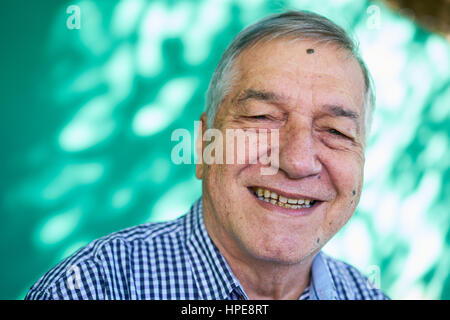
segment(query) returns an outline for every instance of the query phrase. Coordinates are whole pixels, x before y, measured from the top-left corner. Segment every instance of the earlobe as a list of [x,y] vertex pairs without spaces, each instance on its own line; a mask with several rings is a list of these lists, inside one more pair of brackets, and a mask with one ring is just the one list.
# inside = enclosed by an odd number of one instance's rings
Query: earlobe
[[202,179],[203,175],[203,135],[207,127],[207,123],[206,122],[207,118],[205,113],[204,111],[201,115],[197,131],[197,138],[196,145],[197,157],[196,172],[196,176],[198,179]]
[[196,167],[196,177],[201,180],[203,175],[203,165],[201,164],[197,164]]

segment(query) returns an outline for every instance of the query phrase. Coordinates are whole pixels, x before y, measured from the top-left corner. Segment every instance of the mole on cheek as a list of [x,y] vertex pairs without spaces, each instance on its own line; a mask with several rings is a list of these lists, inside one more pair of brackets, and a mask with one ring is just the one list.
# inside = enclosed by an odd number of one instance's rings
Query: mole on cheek
[[356,193],[356,191],[354,189],[352,192],[353,197]]
[[309,47],[306,51],[307,54],[313,54],[314,53],[314,49],[310,48]]

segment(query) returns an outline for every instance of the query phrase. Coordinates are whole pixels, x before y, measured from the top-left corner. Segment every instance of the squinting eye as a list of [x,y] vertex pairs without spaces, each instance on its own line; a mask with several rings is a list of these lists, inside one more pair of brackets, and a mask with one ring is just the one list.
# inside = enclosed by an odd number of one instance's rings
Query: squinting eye
[[329,129],[328,132],[335,135],[344,137],[348,137],[339,131],[335,129]]
[[269,118],[265,115],[259,115],[255,116],[251,116],[247,118],[258,120],[266,120]]

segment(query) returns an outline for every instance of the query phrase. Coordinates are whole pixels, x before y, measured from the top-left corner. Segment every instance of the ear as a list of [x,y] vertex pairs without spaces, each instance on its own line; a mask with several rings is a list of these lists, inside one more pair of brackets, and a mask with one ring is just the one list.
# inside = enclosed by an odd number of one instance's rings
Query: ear
[[196,144],[197,157],[196,172],[196,176],[198,179],[202,179],[203,175],[203,136],[205,132],[207,129],[207,119],[206,112],[203,112],[201,115],[197,133],[198,133]]

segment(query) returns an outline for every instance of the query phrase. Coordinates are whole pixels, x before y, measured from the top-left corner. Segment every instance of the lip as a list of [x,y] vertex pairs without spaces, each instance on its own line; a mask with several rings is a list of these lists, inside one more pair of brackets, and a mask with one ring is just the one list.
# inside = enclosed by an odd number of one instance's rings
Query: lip
[[247,189],[259,205],[266,209],[270,211],[280,213],[292,217],[299,217],[311,215],[317,208],[323,204],[323,201],[317,200],[317,199],[296,194],[292,194],[284,192],[279,192],[274,189],[266,189],[272,191],[272,190],[280,195],[291,198],[300,198],[305,197],[303,198],[315,200],[315,203],[311,207],[307,208],[300,208],[296,209],[288,208],[284,208],[265,201],[259,199],[253,191],[251,187],[248,187]]
[[308,195],[306,195],[295,193],[291,193],[276,189],[272,188],[265,187],[261,186],[252,186],[247,188],[251,191],[252,191],[253,188],[260,188],[275,192],[276,193],[287,198],[296,199],[306,199],[318,201],[323,201],[323,199],[319,199]]

